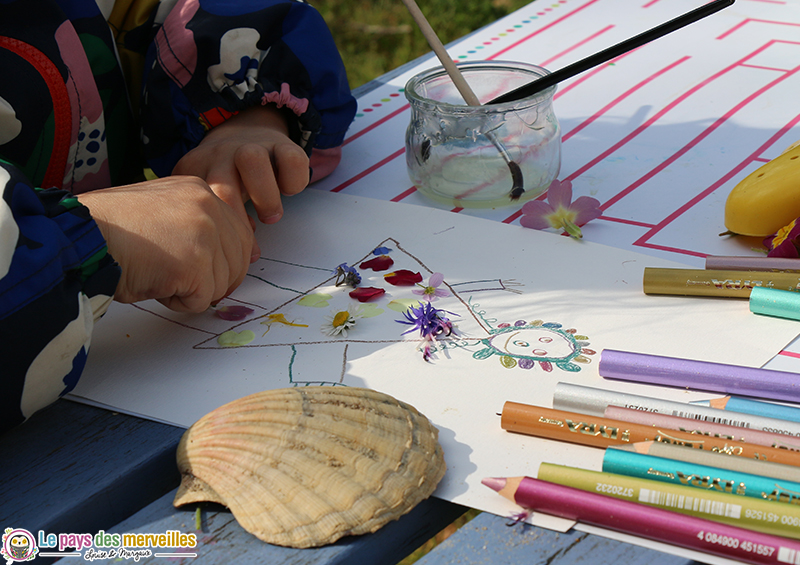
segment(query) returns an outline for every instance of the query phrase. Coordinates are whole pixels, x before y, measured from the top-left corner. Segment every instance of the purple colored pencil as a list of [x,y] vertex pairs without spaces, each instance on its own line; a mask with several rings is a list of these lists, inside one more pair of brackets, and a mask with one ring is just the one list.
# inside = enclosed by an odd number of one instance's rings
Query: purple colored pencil
[[705,262],[705,268],[708,270],[731,270],[754,271],[800,271],[800,259],[796,258],[768,257],[762,256],[750,257],[728,256],[707,256]]
[[800,555],[800,541],[752,531],[629,501],[593,493],[528,477],[511,478],[487,478],[481,482],[524,508],[562,517],[628,534],[757,565],[795,563]]
[[645,354],[606,349],[602,351],[598,369],[600,375],[607,379],[708,391],[780,401],[800,402],[800,374],[788,372]]

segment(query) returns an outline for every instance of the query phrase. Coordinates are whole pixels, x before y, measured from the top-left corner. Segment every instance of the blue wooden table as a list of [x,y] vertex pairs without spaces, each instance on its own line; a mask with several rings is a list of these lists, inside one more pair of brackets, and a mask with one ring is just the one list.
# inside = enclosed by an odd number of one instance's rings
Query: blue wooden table
[[[177,510],[171,505],[179,479],[174,453],[183,429],[80,404],[65,399],[36,414],[21,426],[0,437],[3,464],[0,470],[0,529],[23,528],[38,536],[39,532],[59,534],[95,534],[99,531],[126,533],[161,533],[171,530],[197,534],[196,557],[156,557],[141,559],[137,563],[160,562],[281,565],[394,565],[462,515],[467,508],[434,498],[422,502],[411,512],[373,534],[344,539],[328,547],[299,550],[268,545],[243,530],[225,508],[211,504],[201,507],[201,530],[196,529],[195,507]],[[481,513],[416,563],[423,565],[540,565],[619,565],[694,565],[694,561],[580,532],[560,533],[526,525],[509,526],[509,519]],[[354,91],[358,97],[425,59],[426,55]],[[53,562],[57,557],[36,557],[34,564]],[[84,563],[82,558],[62,558],[65,562]]]
[[[0,438],[0,452],[5,462],[0,471],[0,527],[23,528],[37,536],[39,531],[56,534],[109,532],[130,533],[162,533],[173,529],[198,535],[197,556],[179,559],[182,563],[295,564],[339,564],[388,565],[397,563],[454,520],[467,509],[435,498],[424,501],[408,514],[375,533],[341,540],[329,547],[300,550],[267,545],[241,529],[228,510],[215,505],[201,506],[201,531],[196,530],[195,508],[173,509],[172,500],[179,480],[174,455],[182,429],[63,400],[34,415],[28,422]],[[624,562],[628,565],[655,563],[667,565],[690,565],[685,559],[574,531],[564,534],[525,525],[508,526],[509,519],[481,513],[417,563],[425,565],[462,564],[500,564],[600,565]],[[138,563],[161,562],[174,558],[151,558]],[[35,563],[53,562],[55,558],[37,557]],[[84,560],[62,558],[69,563]]]

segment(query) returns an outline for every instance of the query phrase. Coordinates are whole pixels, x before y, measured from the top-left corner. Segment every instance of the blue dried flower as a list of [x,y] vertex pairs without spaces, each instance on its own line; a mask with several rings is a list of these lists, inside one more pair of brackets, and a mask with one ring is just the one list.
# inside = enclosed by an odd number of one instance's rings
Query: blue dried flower
[[341,263],[336,270],[336,277],[335,286],[347,285],[356,288],[361,282],[361,277],[357,270],[353,267],[348,266],[346,263]]

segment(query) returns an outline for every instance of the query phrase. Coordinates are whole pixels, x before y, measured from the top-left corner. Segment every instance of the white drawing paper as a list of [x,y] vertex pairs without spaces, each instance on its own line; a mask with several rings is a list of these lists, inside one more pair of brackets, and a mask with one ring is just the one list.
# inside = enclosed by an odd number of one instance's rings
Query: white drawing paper
[[[506,400],[550,406],[555,383],[565,381],[687,401],[710,395],[603,380],[597,373],[598,356],[607,348],[760,367],[797,334],[796,322],[750,314],[747,300],[643,295],[642,276],[645,266],[684,267],[678,264],[623,250],[539,231],[415,206],[308,190],[286,201],[286,215],[278,224],[257,228],[263,257],[253,265],[243,285],[219,305],[249,305],[255,312],[242,321],[224,321],[211,310],[199,315],[175,314],[154,301],[131,305],[114,304],[98,327],[85,373],[73,395],[118,410],[184,426],[226,402],[265,389],[311,385],[372,387],[409,403],[428,416],[439,429],[448,469],[436,496],[505,516],[514,506],[479,483],[484,476],[535,475],[540,461],[598,468],[603,451],[507,433],[500,428],[500,413]],[[450,293],[431,302],[457,324],[458,335],[442,341],[431,362],[423,361],[418,334],[401,335],[409,328],[397,309],[421,299],[408,287],[387,285],[383,273],[358,268],[377,247],[387,247],[395,263],[389,271],[404,269],[420,273],[425,286],[434,271],[445,275],[440,289]],[[342,263],[357,267],[363,278],[361,285],[386,289],[385,295],[363,304],[349,297],[350,286],[335,286],[336,266]],[[327,336],[322,330],[327,316],[360,305],[362,316],[345,336]],[[220,345],[220,336],[245,336],[252,331],[252,340],[236,348]]]

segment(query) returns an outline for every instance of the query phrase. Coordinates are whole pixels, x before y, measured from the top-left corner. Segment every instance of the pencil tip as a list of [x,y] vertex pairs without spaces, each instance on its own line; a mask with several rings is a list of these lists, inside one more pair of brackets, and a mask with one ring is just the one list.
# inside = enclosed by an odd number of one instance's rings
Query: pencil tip
[[505,487],[506,483],[506,478],[494,478],[490,477],[482,479],[481,483],[497,492],[501,491]]

